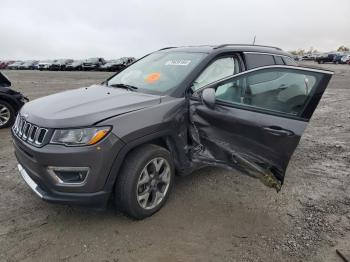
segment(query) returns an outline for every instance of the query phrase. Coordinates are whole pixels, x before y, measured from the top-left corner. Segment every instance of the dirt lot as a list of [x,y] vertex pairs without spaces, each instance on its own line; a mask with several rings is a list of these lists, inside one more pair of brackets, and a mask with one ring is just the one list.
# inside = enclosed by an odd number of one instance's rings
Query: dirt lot
[[[350,65],[323,65],[336,72],[289,166],[284,186],[280,194],[267,188],[258,181],[231,171],[209,168],[199,171],[188,177],[176,179],[175,189],[166,206],[154,216],[143,221],[133,221],[116,212],[112,206],[104,212],[48,204],[37,198],[28,188],[18,174],[9,130],[0,130],[0,261],[271,261],[342,261],[335,253],[336,248],[350,250]],[[55,72],[9,71],[5,72],[13,82],[14,87],[33,99],[64,90],[100,82],[111,73],[87,72]]]

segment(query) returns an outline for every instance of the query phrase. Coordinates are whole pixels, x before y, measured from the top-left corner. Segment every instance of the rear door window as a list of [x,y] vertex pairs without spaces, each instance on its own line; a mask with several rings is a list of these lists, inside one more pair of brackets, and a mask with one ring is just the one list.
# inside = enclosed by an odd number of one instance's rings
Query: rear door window
[[194,82],[192,86],[192,90],[195,91],[209,84],[229,76],[231,76],[239,72],[239,60],[235,57],[230,57],[232,56],[228,57],[219,58],[212,63],[206,68],[204,70],[197,78]]
[[275,62],[277,65],[284,65],[284,64],[283,60],[281,56],[274,56]]
[[252,72],[244,74],[224,83],[216,88],[216,99],[233,104],[238,104],[248,108],[255,108],[269,111],[273,111],[295,116],[301,116],[305,107],[307,101],[320,81],[321,74],[305,71],[297,71],[285,68],[271,68],[267,69],[262,69]]
[[275,61],[273,55],[265,54],[260,54],[246,53],[245,56],[247,68],[248,70],[251,69],[264,66],[275,65]]
[[297,65],[296,61],[293,59],[289,57],[283,57],[284,62],[286,65],[295,66]]

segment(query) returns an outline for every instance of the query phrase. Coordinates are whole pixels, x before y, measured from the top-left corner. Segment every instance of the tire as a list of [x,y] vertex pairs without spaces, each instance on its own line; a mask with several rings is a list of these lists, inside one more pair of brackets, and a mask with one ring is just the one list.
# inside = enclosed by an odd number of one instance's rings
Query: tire
[[[128,154],[125,159],[115,185],[115,202],[117,209],[132,218],[140,220],[150,216],[159,211],[166,202],[172,189],[173,185],[175,170],[169,151],[161,147],[151,144],[147,144],[135,149]],[[162,198],[158,198],[155,196],[161,196],[162,192],[164,194]],[[159,173],[155,164],[156,163],[159,168],[158,169]],[[149,181],[145,182],[148,176]],[[156,193],[158,189],[160,192]]]
[[15,110],[13,106],[7,102],[0,100],[0,129],[2,128],[6,128],[12,126],[15,120],[15,116],[16,114]]

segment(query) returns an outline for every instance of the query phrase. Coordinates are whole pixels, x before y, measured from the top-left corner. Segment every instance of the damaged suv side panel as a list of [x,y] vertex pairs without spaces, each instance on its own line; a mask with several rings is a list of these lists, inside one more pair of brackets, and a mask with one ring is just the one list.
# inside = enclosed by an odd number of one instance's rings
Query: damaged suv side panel
[[[206,89],[214,89],[216,100],[214,109],[206,105],[203,97],[193,96],[191,102],[190,117],[192,126],[191,135],[197,150],[193,151],[193,160],[237,169],[251,176],[258,178],[266,185],[279,191],[283,183],[284,176],[290,159],[331,77],[331,73],[319,70],[278,66],[269,66],[258,69],[251,70],[207,86],[196,92],[201,94]],[[254,85],[259,85],[258,89],[254,90]],[[224,88],[224,92],[219,90]],[[234,93],[238,89],[242,89]]]
[[30,102],[22,108],[12,129],[13,140],[20,174],[32,190],[44,200],[57,203],[86,205],[100,207],[105,205],[112,195],[117,208],[132,218],[142,219],[155,213],[165,204],[173,187],[175,175],[186,175],[199,168],[210,165],[232,168],[259,179],[267,186],[280,190],[289,161],[331,77],[332,72],[293,66],[292,59],[289,54],[273,47],[241,45],[222,45],[191,47],[166,48],[147,55],[105,81],[101,84],[56,94]]

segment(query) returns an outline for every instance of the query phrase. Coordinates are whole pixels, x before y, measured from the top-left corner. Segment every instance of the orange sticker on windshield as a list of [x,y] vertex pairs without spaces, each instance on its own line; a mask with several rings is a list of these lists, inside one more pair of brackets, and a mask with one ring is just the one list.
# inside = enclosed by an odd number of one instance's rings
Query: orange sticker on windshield
[[147,79],[145,79],[147,83],[153,83],[159,80],[161,75],[159,72],[155,72],[150,74],[145,78]]

